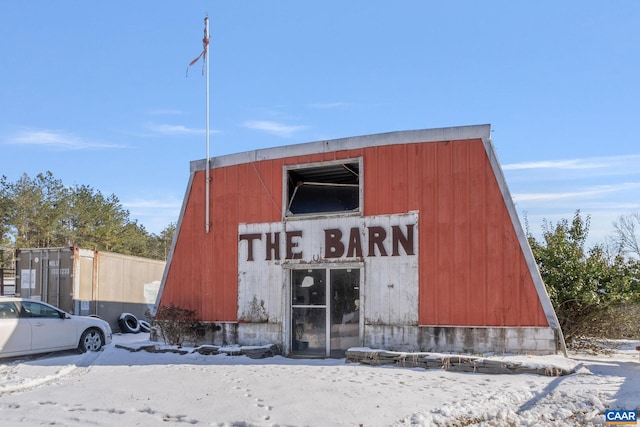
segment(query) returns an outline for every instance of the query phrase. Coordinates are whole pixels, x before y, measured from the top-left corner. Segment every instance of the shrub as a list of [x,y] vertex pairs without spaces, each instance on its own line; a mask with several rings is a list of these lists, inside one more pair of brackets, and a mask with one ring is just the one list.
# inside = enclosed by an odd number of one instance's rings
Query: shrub
[[196,311],[183,308],[171,304],[159,308],[154,316],[149,316],[153,323],[159,328],[164,340],[165,344],[181,346],[186,337],[191,337],[197,334],[202,328],[200,321],[196,316]]
[[555,224],[545,221],[543,228],[543,240],[539,241],[529,234],[529,242],[548,293],[555,310],[566,341],[570,347],[574,341],[579,343],[584,337],[607,338],[637,336],[640,322],[640,311],[634,309],[640,302],[640,264],[637,260],[624,258],[621,253],[610,253],[601,245],[597,245],[587,250],[585,246],[589,227],[589,216],[584,220],[578,210],[571,222],[565,219]]

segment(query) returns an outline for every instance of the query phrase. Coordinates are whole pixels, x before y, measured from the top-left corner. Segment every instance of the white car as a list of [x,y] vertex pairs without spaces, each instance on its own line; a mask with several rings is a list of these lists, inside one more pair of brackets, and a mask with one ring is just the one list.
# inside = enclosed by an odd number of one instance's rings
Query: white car
[[111,342],[112,338],[112,331],[108,322],[98,318],[71,315],[49,304],[39,301],[14,297],[0,297],[0,358],[71,349],[77,349],[81,352],[98,351]]

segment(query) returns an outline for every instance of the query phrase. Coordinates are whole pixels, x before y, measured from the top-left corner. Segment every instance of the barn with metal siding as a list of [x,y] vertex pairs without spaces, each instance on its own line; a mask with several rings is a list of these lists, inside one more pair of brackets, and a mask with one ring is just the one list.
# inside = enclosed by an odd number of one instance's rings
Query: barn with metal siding
[[347,348],[364,346],[407,351],[504,352],[547,354],[564,347],[562,335],[491,144],[489,125],[471,126],[386,133],[258,150],[192,162],[189,182],[157,305],[173,305],[196,310],[201,320],[222,325],[228,336],[241,345],[278,344],[286,354],[309,356],[341,356]]

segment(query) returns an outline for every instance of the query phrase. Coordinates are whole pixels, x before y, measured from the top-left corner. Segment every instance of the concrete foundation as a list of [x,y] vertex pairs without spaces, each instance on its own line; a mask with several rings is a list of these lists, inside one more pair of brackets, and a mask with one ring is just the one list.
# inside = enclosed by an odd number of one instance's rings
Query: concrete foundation
[[[522,354],[541,355],[556,354],[558,350],[558,340],[554,329],[539,327],[476,327],[432,326],[407,326],[365,325],[362,347],[405,352],[425,352],[479,354],[493,353],[498,354]],[[288,347],[285,343],[285,338],[281,323],[245,323],[225,322],[223,323],[204,323],[198,338],[194,340],[200,344],[253,346],[276,345],[283,351]]]
[[368,347],[400,351],[448,352],[474,354],[494,353],[503,354],[527,354],[544,355],[557,353],[557,338],[553,329],[540,327],[467,327],[445,326],[402,326],[366,325],[364,345]]
[[284,348],[284,340],[282,326],[280,323],[237,323],[238,332],[237,333],[239,342],[238,343],[242,345],[252,345],[259,346],[267,344],[274,344],[278,346],[282,349]]

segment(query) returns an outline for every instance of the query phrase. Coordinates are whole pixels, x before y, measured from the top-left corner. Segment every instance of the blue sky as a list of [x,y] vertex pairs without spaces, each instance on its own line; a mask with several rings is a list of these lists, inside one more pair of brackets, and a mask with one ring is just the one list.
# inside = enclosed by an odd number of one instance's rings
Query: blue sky
[[570,219],[578,208],[591,218],[590,243],[602,243],[613,231],[612,221],[640,208],[640,146],[636,128],[640,120],[640,3],[636,0],[604,1],[378,1],[374,0],[272,1],[114,1],[110,2],[9,0],[0,4],[0,174],[15,182],[24,172],[32,177],[49,170],[66,185],[88,185],[106,195],[115,194],[133,218],[155,234],[177,219],[189,176],[189,161],[205,158],[205,80],[200,62],[186,72],[188,63],[202,51],[203,17],[209,15],[211,28],[210,68],[211,156],[297,143],[401,130],[491,123],[493,141],[521,219],[527,218],[531,231],[539,236],[542,220]]

